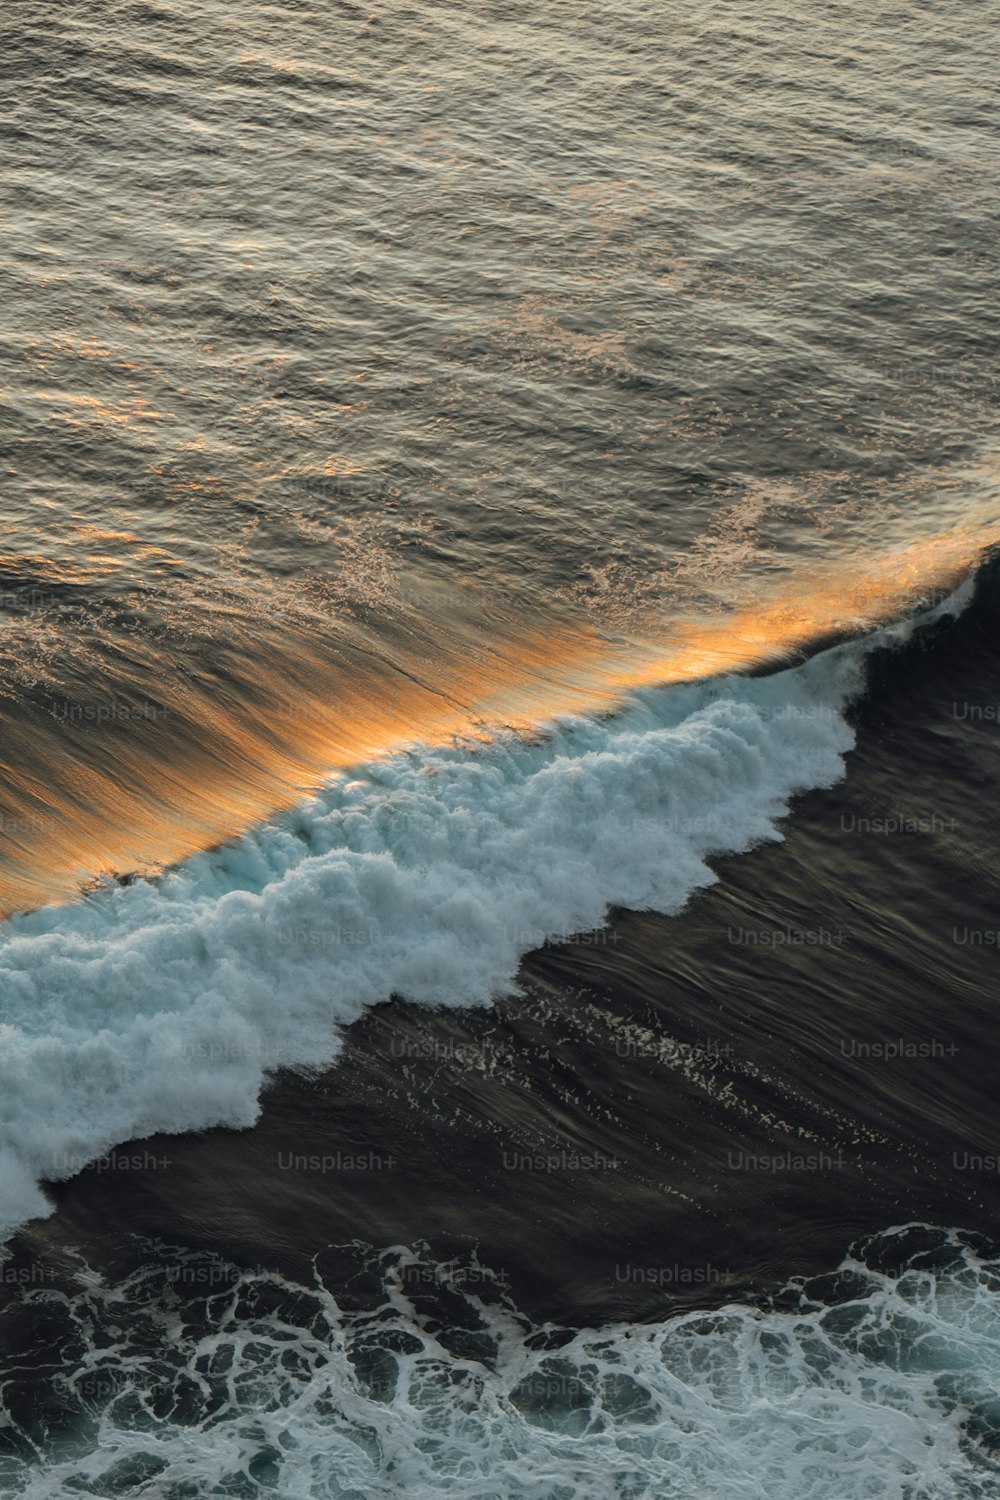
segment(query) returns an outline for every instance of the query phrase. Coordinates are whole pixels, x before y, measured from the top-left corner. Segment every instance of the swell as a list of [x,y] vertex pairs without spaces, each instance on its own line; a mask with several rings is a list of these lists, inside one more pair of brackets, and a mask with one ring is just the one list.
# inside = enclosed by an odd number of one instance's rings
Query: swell
[[539,736],[508,732],[385,755],[331,781],[316,795],[222,848],[199,853],[153,881],[103,885],[76,905],[43,908],[8,922],[0,948],[5,1014],[0,1083],[8,1105],[0,1144],[1,1233],[49,1209],[38,1182],[69,1177],[116,1142],[151,1134],[253,1124],[262,1080],[275,1067],[318,1069],[335,1059],[340,1029],[395,993],[429,1006],[475,1007],[514,987],[520,955],[553,938],[600,927],[611,904],[675,914],[693,891],[714,881],[711,858],[781,837],[777,826],[796,792],[837,782],[854,739],[844,711],[863,689],[867,654],[904,643],[919,625],[963,608],[972,584],[920,615],[816,654],[798,665],[751,678],[730,674],[634,690],[615,717],[564,717]]

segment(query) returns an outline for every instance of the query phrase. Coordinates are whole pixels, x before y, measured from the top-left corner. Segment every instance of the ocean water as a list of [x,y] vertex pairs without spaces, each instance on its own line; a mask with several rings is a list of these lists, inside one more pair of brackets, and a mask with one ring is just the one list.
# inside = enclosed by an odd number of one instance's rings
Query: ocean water
[[9,0],[1,15],[3,504],[0,523],[0,1493],[16,1496],[396,1496],[963,1500],[997,1493],[996,1005],[1000,840],[992,827],[1000,696],[997,627],[998,102],[991,71],[1000,14],[992,4],[568,4]]

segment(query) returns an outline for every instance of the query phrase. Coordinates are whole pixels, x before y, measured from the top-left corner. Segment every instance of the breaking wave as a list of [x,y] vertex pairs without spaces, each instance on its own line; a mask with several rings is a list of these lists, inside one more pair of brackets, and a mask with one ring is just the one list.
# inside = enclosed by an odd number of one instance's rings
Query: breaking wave
[[549,940],[600,927],[612,905],[676,913],[694,891],[714,881],[710,859],[776,839],[793,794],[837,782],[854,739],[844,711],[863,687],[865,659],[874,648],[903,643],[919,624],[962,609],[974,589],[971,581],[934,609],[766,676],[725,675],[636,692],[613,717],[565,717],[537,735],[508,734],[391,754],[330,781],[319,794],[227,845],[195,855],[156,880],[104,884],[73,905],[45,907],[6,922],[0,941],[0,1098],[0,1236],[50,1209],[39,1183],[69,1177],[117,1143],[155,1133],[252,1125],[268,1070],[327,1067],[337,1055],[341,1028],[395,993],[426,1006],[476,1007],[515,987],[520,956]]

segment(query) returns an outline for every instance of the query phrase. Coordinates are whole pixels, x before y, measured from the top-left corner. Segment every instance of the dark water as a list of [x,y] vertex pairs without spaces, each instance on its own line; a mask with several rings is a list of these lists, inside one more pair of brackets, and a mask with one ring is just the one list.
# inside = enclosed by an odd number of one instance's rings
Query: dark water
[[6,1494],[521,1500],[984,1500],[998,1492],[1000,1142],[996,1125],[998,620],[996,6],[562,5],[12,3],[2,15],[4,508],[0,520],[0,1230],[0,1492]]

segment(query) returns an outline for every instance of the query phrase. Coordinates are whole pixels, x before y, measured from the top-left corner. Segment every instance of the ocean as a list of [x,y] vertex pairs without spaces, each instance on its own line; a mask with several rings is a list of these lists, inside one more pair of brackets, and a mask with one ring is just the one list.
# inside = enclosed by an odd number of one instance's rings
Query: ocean
[[569,1],[7,0],[0,19],[2,469],[0,580],[0,1496],[195,1500],[993,1500],[1000,1492],[1000,1134],[996,1107],[1000,933],[1000,437],[998,433],[1000,106],[993,76],[1000,10],[994,3]]

